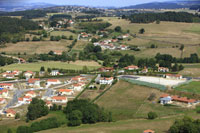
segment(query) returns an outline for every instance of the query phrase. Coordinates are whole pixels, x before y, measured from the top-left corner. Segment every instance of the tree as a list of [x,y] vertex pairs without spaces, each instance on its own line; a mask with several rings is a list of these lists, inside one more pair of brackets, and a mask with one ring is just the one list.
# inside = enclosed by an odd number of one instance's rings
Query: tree
[[69,40],[73,40],[73,36],[71,35],[70,34]]
[[151,44],[150,48],[156,48],[155,44]]
[[28,111],[26,115],[28,120],[34,120],[40,117],[47,115],[49,112],[49,111],[48,107],[47,107],[45,102],[42,100],[36,99],[38,98],[33,98],[29,106],[28,107]]
[[45,72],[45,69],[43,65],[40,69],[40,72]]
[[20,126],[17,128],[17,132],[15,133],[33,133],[33,132],[30,127],[26,126]]
[[79,111],[79,110],[75,110],[73,111],[69,114],[68,121],[69,119],[68,125],[71,126],[80,126],[82,122],[82,112]]
[[184,47],[184,45],[181,45],[179,49],[180,49],[181,53],[181,59],[182,59]]
[[20,114],[18,113],[16,113],[15,118],[15,119],[19,119],[20,118]]
[[122,30],[120,26],[116,26],[114,30],[117,32],[121,32]]
[[12,130],[9,128],[7,131],[7,133],[12,133]]
[[156,24],[160,24],[160,20],[158,20],[160,19],[156,20]]
[[148,115],[148,119],[154,119],[158,117],[156,113],[154,112],[149,112]]
[[53,106],[51,110],[53,111],[57,111],[58,108],[56,104],[53,104]]
[[139,31],[140,34],[144,34],[145,30],[144,28],[141,28]]

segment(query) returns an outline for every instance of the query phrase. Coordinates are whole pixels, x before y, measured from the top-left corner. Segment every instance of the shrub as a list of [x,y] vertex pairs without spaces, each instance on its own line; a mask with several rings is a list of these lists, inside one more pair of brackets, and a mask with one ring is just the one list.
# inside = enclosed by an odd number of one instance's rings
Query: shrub
[[158,117],[156,113],[154,112],[149,112],[148,115],[148,119],[154,119]]

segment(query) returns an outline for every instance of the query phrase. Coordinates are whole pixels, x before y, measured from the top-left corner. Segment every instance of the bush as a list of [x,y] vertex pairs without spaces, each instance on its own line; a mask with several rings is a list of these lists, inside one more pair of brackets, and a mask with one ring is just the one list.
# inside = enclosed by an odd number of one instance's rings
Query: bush
[[148,119],[154,119],[158,117],[156,113],[154,112],[149,112],[148,115]]
[[20,118],[20,114],[18,113],[16,113],[15,118],[15,119],[19,119]]
[[32,129],[30,127],[26,126],[19,126],[17,129],[16,133],[33,133]]
[[83,118],[82,114],[83,113],[79,111],[79,110],[75,110],[73,111],[69,114],[68,121],[69,119],[68,126],[80,126],[82,122],[82,116]]

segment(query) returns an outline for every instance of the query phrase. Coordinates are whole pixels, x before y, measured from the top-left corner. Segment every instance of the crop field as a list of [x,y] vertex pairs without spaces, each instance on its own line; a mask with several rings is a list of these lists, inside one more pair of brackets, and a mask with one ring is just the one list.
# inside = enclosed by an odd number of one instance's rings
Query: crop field
[[87,61],[86,62],[82,61],[73,62],[69,63],[65,62],[59,62],[51,61],[49,62],[39,62],[35,63],[19,64],[15,64],[9,65],[2,67],[0,67],[0,69],[7,70],[13,70],[28,71],[26,70],[35,71],[39,71],[41,67],[42,66],[43,66],[47,69],[48,68],[53,68],[64,69],[79,70],[83,70],[81,69],[85,66],[87,66],[89,70],[91,70],[99,68],[101,66],[97,63],[92,61],[91,62]]
[[6,52],[8,54],[16,54],[20,52],[21,53],[27,52],[25,53],[28,55],[33,54],[38,53],[36,54],[47,53],[52,50],[52,51],[57,50],[67,51],[67,46],[71,44],[72,41],[66,40],[62,40],[60,41],[46,41],[30,42],[21,42],[14,44],[8,43],[10,44],[6,44],[6,47],[0,49],[0,52]]
[[194,81],[192,82],[188,83],[190,84],[185,84],[177,87],[173,89],[180,91],[187,92],[188,92],[196,94],[200,94],[200,82],[198,81]]

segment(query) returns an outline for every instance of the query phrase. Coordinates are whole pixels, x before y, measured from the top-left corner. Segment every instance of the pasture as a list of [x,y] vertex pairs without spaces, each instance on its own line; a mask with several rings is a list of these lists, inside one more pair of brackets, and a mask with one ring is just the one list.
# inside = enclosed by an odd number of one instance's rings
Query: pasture
[[188,92],[196,94],[200,94],[200,82],[198,81],[194,81],[187,84],[184,84],[173,89],[184,92]]
[[68,62],[62,62],[51,61],[47,62],[38,62],[34,63],[20,64],[15,64],[9,65],[2,67],[0,67],[0,69],[7,70],[13,70],[28,71],[26,70],[35,71],[40,71],[40,69],[43,65],[46,69],[49,68],[66,69],[77,70],[82,70],[84,66],[87,66],[88,69],[91,70],[99,68],[101,66],[97,63],[92,61],[79,61],[67,63]]

